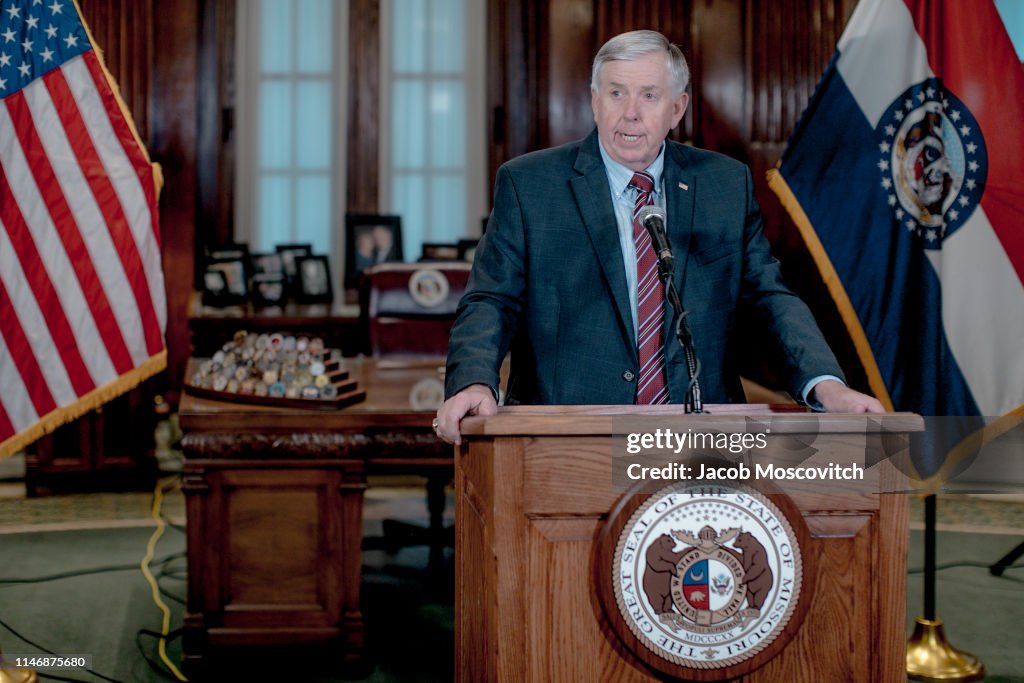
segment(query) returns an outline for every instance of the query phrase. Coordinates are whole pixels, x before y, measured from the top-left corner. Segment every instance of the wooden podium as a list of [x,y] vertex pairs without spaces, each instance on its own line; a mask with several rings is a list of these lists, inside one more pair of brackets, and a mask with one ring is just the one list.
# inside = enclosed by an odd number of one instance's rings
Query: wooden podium
[[[612,487],[612,425],[639,416],[655,417],[673,425],[741,432],[749,426],[749,416],[770,416],[773,431],[795,435],[814,433],[814,445],[820,453],[864,451],[866,416],[799,413],[773,414],[767,405],[709,406],[710,415],[685,416],[679,406],[642,407],[576,406],[500,408],[498,416],[463,420],[464,441],[456,455],[456,662],[459,682],[586,681],[644,682],[671,679],[643,661],[649,654],[627,646],[612,625],[601,591],[601,538],[624,494]],[[744,665],[702,672],[696,679],[778,682],[905,681],[905,572],[908,525],[905,495],[807,493],[783,497],[801,529],[804,579],[799,618],[792,619],[778,644]],[[924,423],[915,415],[890,415],[885,418],[901,432],[921,431]],[[896,469],[886,462],[876,466],[891,490],[898,479]]]

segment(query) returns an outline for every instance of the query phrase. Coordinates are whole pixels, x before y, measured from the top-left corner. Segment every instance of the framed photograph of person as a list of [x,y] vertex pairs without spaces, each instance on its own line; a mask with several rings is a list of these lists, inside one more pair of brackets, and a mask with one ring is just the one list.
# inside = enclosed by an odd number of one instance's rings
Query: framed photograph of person
[[255,273],[252,279],[251,299],[254,306],[258,308],[283,307],[287,300],[286,282],[282,272],[276,273]]
[[457,244],[440,243],[424,243],[422,247],[422,254],[419,260],[422,262],[429,261],[454,261],[460,259],[459,252],[459,248]]
[[333,301],[333,289],[330,276],[328,257],[321,255],[310,255],[296,257],[297,281],[297,287],[294,299],[300,303],[329,303]]
[[276,245],[275,251],[280,255],[282,263],[282,268],[285,278],[287,290],[292,293],[298,293],[298,288],[296,259],[300,257],[307,256],[312,254],[312,246],[308,243],[296,243],[292,244],[286,244]]
[[479,240],[477,239],[463,239],[458,242],[459,259],[468,262],[472,263]]
[[203,274],[203,281],[202,301],[205,306],[218,307],[224,307],[243,304],[247,301],[244,270],[240,261],[226,261],[208,264]]
[[394,215],[360,214],[346,214],[346,250],[344,286],[349,289],[358,287],[360,276],[365,268],[379,263],[403,261],[401,217]]
[[271,253],[255,253],[251,255],[250,259],[252,266],[253,276],[265,274],[284,276],[284,272],[283,259],[281,254],[277,252]]

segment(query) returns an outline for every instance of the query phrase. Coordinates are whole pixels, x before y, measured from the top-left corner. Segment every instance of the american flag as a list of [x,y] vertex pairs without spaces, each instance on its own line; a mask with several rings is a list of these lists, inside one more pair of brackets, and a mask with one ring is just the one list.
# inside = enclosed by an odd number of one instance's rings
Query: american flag
[[166,311],[157,208],[157,171],[152,165],[73,0],[0,0],[0,355],[0,457],[13,453],[43,434],[126,391],[166,366]]

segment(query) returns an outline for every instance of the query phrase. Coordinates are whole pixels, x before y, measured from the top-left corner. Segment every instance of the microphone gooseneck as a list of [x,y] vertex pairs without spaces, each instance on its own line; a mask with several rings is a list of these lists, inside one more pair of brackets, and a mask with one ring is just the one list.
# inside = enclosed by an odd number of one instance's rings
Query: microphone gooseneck
[[699,378],[701,366],[694,347],[692,334],[689,328],[686,311],[672,279],[674,271],[674,259],[665,226],[666,211],[654,205],[648,205],[641,208],[637,214],[637,219],[649,234],[659,263],[659,276],[665,288],[666,297],[672,306],[676,317],[676,324],[675,328],[677,340],[682,348],[690,379],[685,402],[686,411],[698,414],[704,413]]
[[652,246],[656,253],[663,278],[665,272],[671,274],[674,270],[674,260],[665,227],[665,210],[654,205],[648,205],[641,208],[637,216],[640,223],[647,231],[652,241]]

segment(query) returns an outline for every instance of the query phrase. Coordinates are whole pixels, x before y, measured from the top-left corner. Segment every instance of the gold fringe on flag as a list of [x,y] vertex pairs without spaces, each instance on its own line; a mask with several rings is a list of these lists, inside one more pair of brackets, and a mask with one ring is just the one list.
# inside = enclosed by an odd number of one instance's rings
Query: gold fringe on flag
[[86,21],[79,5],[78,0],[74,0],[75,8],[82,25],[97,57],[105,77],[111,88],[116,101],[129,128],[145,159],[149,162],[152,169],[155,192],[155,199],[158,203],[164,182],[161,168],[159,164],[152,161],[147,149],[140,136],[130,112],[120,92],[119,86],[107,67],[103,52],[96,41]]
[[893,411],[893,405],[864,331],[846,291],[832,263],[810,221],[778,169],[770,169],[767,173],[768,185],[778,197],[798,229],[819,270],[854,344],[866,374],[872,392],[888,411]]
[[166,369],[166,348],[148,359],[139,366],[108,383],[89,392],[73,403],[50,412],[29,428],[0,443],[0,458],[6,457],[19,451],[29,444],[59,427],[78,418],[101,405],[134,388],[150,377]]

